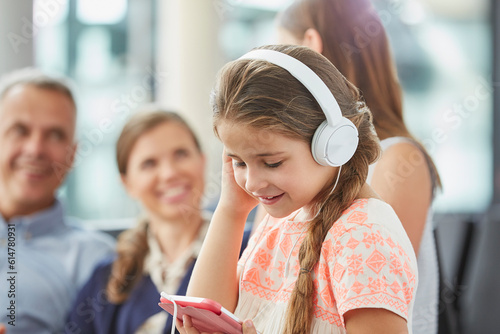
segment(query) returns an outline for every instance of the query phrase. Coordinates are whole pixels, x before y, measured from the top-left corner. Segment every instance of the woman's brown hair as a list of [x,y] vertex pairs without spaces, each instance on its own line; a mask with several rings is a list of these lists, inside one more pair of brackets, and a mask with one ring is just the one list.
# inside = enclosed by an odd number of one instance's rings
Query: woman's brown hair
[[312,28],[318,32],[323,42],[323,49],[322,54],[331,61],[346,78],[358,88],[371,111],[373,115],[373,123],[378,136],[381,140],[391,137],[400,136],[412,139],[424,154],[429,165],[433,183],[433,194],[436,189],[442,187],[437,169],[426,149],[411,134],[405,125],[403,117],[402,92],[387,36],[381,20],[370,0],[297,0],[278,16],[278,24],[296,38],[302,40],[307,29]]
[[[117,304],[125,301],[128,297],[133,288],[142,276],[144,260],[149,251],[147,239],[148,224],[146,219],[142,219],[136,227],[123,232],[119,235],[117,245],[117,257],[112,266],[111,273],[106,290],[107,297],[109,301]],[[121,175],[126,175],[128,161],[135,144],[140,137],[158,126],[167,122],[175,122],[185,127],[191,134],[197,148],[201,153],[201,148],[198,140],[193,131],[180,115],[174,112],[166,111],[154,106],[147,106],[131,117],[124,127],[117,142],[116,149],[116,157],[118,168]]]
[[[287,312],[284,333],[289,334],[306,333],[310,331],[314,309],[313,299],[315,292],[313,281],[313,271],[319,260],[323,242],[328,232],[335,222],[357,197],[367,178],[368,166],[376,160],[380,153],[380,146],[371,121],[371,113],[360,97],[358,89],[345,79],[335,67],[323,56],[304,46],[266,46],[261,48],[282,52],[299,60],[309,67],[323,80],[337,100],[343,115],[351,120],[358,129],[359,137],[359,145],[353,157],[342,168],[336,190],[332,192],[334,179],[315,197],[313,211],[318,213],[309,223],[307,233],[299,251],[300,267],[312,272],[300,274],[293,290]],[[248,125],[258,129],[270,130],[290,138],[301,140],[310,145],[315,131],[326,118],[318,103],[307,89],[296,79],[284,69],[263,60],[246,60],[240,59],[227,64],[220,72],[212,96],[212,105],[214,113],[214,129],[217,134],[217,126],[222,122]]]

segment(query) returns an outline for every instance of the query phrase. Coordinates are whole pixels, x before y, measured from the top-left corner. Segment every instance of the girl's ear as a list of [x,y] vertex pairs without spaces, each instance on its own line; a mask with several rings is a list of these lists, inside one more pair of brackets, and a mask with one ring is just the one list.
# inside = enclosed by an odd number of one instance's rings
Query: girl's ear
[[319,33],[316,29],[312,28],[310,28],[305,31],[303,42],[302,40],[302,45],[306,46],[310,48],[319,53],[322,53],[323,49],[323,42],[321,37]]

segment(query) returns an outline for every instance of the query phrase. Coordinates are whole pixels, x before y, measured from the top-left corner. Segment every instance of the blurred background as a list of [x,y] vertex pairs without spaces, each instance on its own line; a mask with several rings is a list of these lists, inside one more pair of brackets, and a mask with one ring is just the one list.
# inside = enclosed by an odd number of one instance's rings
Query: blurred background
[[[127,196],[120,183],[115,161],[115,143],[124,122],[139,106],[153,101],[184,115],[200,136],[209,163],[205,201],[205,207],[213,207],[218,198],[221,145],[213,134],[208,97],[218,69],[226,62],[234,59],[256,46],[275,42],[274,19],[276,12],[288,4],[288,0],[0,0],[0,74],[26,66],[36,66],[48,72],[67,75],[74,81],[78,105],[78,131],[79,149],[74,168],[59,193],[70,215],[80,218],[86,227],[112,231],[131,226],[140,208]],[[405,119],[410,129],[429,151],[436,163],[444,186],[435,203],[436,222],[442,269],[442,298],[446,303],[442,310],[449,331],[460,333],[497,333],[490,316],[492,310],[500,310],[500,288],[493,288],[500,275],[495,256],[500,249],[495,240],[500,237],[500,221],[496,205],[500,200],[500,140],[494,129],[500,128],[499,72],[500,0],[373,0],[389,35],[404,92]]]

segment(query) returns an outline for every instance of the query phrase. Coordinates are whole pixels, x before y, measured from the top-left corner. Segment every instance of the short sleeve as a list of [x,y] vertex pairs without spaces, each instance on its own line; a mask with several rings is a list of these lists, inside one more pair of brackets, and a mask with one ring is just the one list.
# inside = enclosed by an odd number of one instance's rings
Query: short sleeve
[[344,322],[344,314],[350,310],[362,308],[383,308],[393,312],[408,320],[409,307],[416,291],[416,263],[412,263],[411,259],[393,234],[385,227],[378,224],[366,224],[362,223],[342,229],[334,229],[331,234],[333,245],[330,256],[333,261],[330,271],[330,276],[333,281],[334,293],[338,310],[342,322]]

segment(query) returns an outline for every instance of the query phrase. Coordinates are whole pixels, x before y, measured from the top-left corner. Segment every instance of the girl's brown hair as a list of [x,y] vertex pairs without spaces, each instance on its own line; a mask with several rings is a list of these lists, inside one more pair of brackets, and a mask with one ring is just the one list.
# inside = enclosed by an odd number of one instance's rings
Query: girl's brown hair
[[[141,220],[136,227],[123,232],[119,235],[117,245],[117,257],[112,266],[111,275],[108,281],[106,292],[108,300],[114,303],[121,303],[126,300],[137,282],[141,279],[142,275],[145,258],[149,251],[147,239],[148,224],[146,220]],[[116,149],[116,158],[118,167],[120,174],[125,175],[127,172],[127,164],[131,153],[135,144],[140,137],[158,126],[167,122],[175,122],[185,127],[191,134],[197,148],[201,153],[201,148],[198,140],[194,133],[187,123],[177,113],[166,111],[154,106],[149,106],[144,108],[136,114],[131,117],[124,127],[117,142]]]
[[365,100],[373,115],[373,121],[377,134],[381,140],[391,137],[401,136],[412,139],[424,154],[430,169],[433,182],[433,194],[436,189],[442,187],[437,169],[426,149],[411,135],[403,120],[402,92],[399,82],[388,39],[382,23],[370,0],[297,0],[278,16],[278,24],[296,38],[302,40],[307,29],[312,28],[318,32],[323,42],[323,55],[330,60],[349,81],[359,88]]
[[[313,299],[315,293],[312,272],[319,260],[323,241],[333,224],[357,197],[367,178],[368,166],[376,160],[380,153],[379,142],[371,122],[371,113],[360,97],[358,89],[345,79],[335,67],[323,56],[306,47],[282,46],[266,46],[261,48],[278,51],[289,55],[299,60],[312,69],[323,80],[337,100],[344,116],[350,119],[359,130],[359,145],[353,157],[342,168],[338,184],[336,189],[332,194],[334,179],[316,196],[313,210],[318,213],[309,223],[306,237],[300,247],[299,256],[300,267],[312,271],[309,273],[300,273],[291,296],[286,318],[284,333],[291,334],[310,332],[314,307]],[[217,134],[217,126],[222,122],[241,124],[272,131],[294,139],[302,140],[310,145],[315,130],[327,118],[310,92],[296,79],[284,69],[262,60],[236,60],[226,65],[220,72],[212,97],[212,103],[214,114],[214,129]]]

